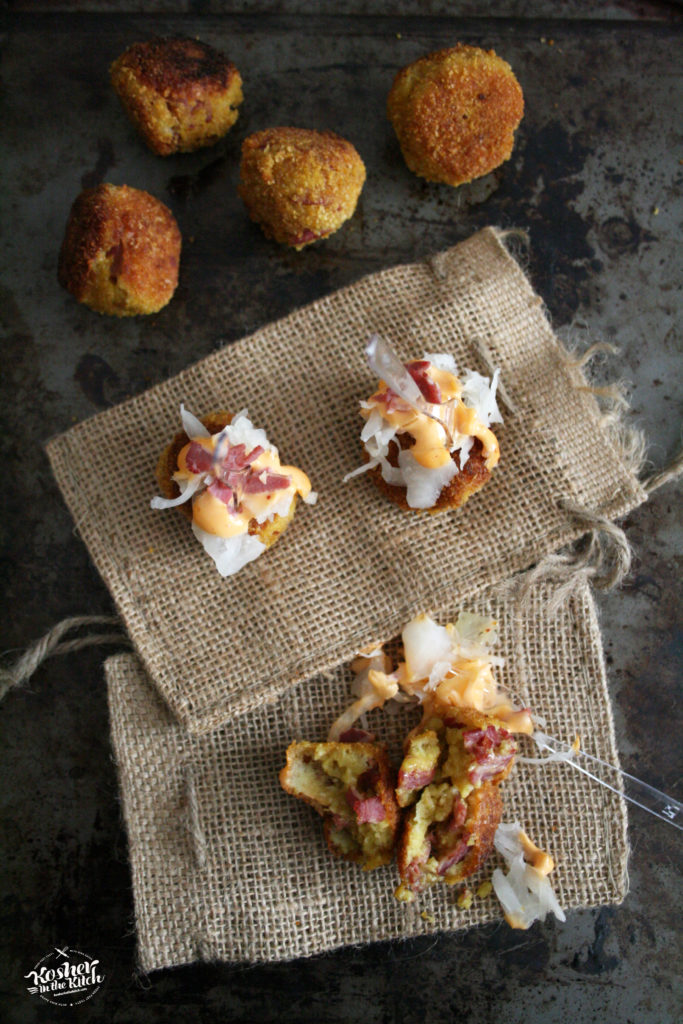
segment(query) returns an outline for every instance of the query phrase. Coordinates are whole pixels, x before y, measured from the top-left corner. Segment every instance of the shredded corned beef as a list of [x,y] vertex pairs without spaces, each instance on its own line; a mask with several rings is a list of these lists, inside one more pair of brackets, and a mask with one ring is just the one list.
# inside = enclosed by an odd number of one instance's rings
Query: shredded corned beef
[[503,742],[510,739],[511,733],[490,725],[484,730],[468,730],[463,733],[462,740],[466,751],[473,757],[475,762],[468,771],[469,780],[475,786],[494,777],[505,769],[515,755],[515,746],[506,753],[501,753],[499,749]]
[[412,888],[414,892],[418,892],[421,888],[420,884],[422,880],[422,869],[424,865],[428,861],[431,850],[431,842],[427,839],[423,850],[420,855],[412,860],[405,871],[407,884]]
[[372,733],[360,728],[349,728],[339,736],[339,742],[356,742],[371,743],[375,741],[375,735]]
[[432,782],[435,774],[435,766],[430,769],[417,769],[406,772],[401,769],[398,776],[398,788],[410,791],[422,788]]
[[243,484],[243,491],[246,493],[266,493],[288,488],[290,482],[290,478],[283,474],[274,473],[267,469],[265,469],[260,472],[252,470],[245,478]]
[[192,441],[189,446],[186,457],[186,463],[188,470],[192,473],[197,474],[210,471],[212,464],[212,453],[196,441]]
[[419,388],[426,401],[435,404],[441,404],[442,398],[441,391],[439,385],[430,378],[427,372],[431,364],[426,360],[414,360],[405,364],[407,370]]
[[469,780],[475,787],[481,783],[492,779],[505,769],[512,760],[514,756],[514,751],[506,754],[490,755],[486,761],[472,766],[468,773]]
[[458,796],[454,801],[453,809],[451,817],[449,820],[449,830],[454,830],[464,824],[467,817],[467,804]]
[[450,868],[464,859],[467,854],[469,848],[467,839],[463,838],[456,844],[454,848],[439,861],[437,872],[440,876],[445,874]]
[[224,441],[219,441],[213,454],[197,441],[191,441],[187,452],[186,464],[189,471],[196,474],[210,474],[213,478],[207,488],[211,494],[227,506],[238,508],[242,496],[246,494],[269,493],[287,488],[290,484],[290,478],[286,475],[273,472],[267,467],[260,470],[254,468],[253,464],[265,450],[260,444],[248,451],[245,444],[238,444],[230,446],[225,454],[220,454]]
[[384,806],[378,797],[374,797],[363,798],[354,787],[349,787],[346,793],[346,801],[355,813],[358,824],[371,823],[378,823],[385,820],[386,816],[386,811]]
[[233,505],[233,490],[227,485],[220,480],[214,478],[211,483],[207,488],[208,492],[227,506]]
[[463,733],[462,739],[465,750],[469,753],[480,763],[486,760],[495,747],[499,746],[504,740],[511,736],[507,731],[498,729],[492,725],[488,725],[485,730],[468,730]]

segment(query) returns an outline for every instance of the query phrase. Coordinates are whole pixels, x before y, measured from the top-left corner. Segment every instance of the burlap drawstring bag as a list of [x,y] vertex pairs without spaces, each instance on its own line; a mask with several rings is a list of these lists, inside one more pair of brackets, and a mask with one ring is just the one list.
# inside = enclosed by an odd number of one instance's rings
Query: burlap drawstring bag
[[[92,558],[107,583],[146,671],[177,718],[193,733],[203,733],[286,695],[297,682],[346,662],[366,643],[393,636],[412,613],[428,607],[439,613],[457,595],[461,601],[534,564],[592,529],[603,530],[646,498],[617,430],[607,424],[580,368],[555,337],[536,296],[498,231],[488,228],[432,260],[385,270],[312,304],[219,351],[146,393],[80,424],[49,443],[47,450],[57,479]],[[343,484],[344,475],[361,463],[358,405],[376,386],[364,360],[363,347],[372,330],[390,339],[404,358],[442,351],[453,353],[460,368],[502,371],[504,427],[498,430],[502,459],[489,484],[459,512],[434,516],[405,513],[387,501],[364,476]],[[264,427],[286,461],[303,467],[320,496],[317,507],[300,507],[290,528],[277,545],[234,577],[222,579],[177,511],[151,512],[156,457],[178,428],[180,402],[199,415],[218,408],[247,409],[256,424]]]
[[[457,890],[438,885],[410,905],[398,903],[392,894],[398,880],[394,864],[369,873],[329,855],[315,812],[281,791],[277,777],[287,744],[294,738],[323,738],[332,720],[347,703],[349,681],[345,667],[290,688],[278,702],[257,708],[209,735],[191,735],[170,713],[134,655],[121,654],[106,662],[113,744],[120,777],[122,806],[128,832],[140,963],[144,971],[200,960],[271,961],[311,955],[340,946],[455,929],[502,918],[496,898],[476,899],[468,911],[456,906]],[[583,748],[607,762],[618,764],[595,609],[588,585],[580,576],[570,597],[556,613],[548,612],[553,592],[549,584],[535,586],[521,612],[519,602],[510,596],[480,598],[469,607],[498,619],[501,639],[495,651],[507,659],[499,678],[546,719],[546,731],[569,743],[579,733]],[[626,891],[626,815],[624,802],[566,764],[517,765],[503,787],[505,821],[517,820],[556,858],[553,886],[564,909],[622,901]],[[415,710],[392,715],[376,710],[367,719],[395,751],[402,736],[417,719]],[[469,882],[474,890],[496,865],[496,856]],[[521,740],[522,753],[537,753],[529,740]],[[452,598],[443,621],[461,608]]]

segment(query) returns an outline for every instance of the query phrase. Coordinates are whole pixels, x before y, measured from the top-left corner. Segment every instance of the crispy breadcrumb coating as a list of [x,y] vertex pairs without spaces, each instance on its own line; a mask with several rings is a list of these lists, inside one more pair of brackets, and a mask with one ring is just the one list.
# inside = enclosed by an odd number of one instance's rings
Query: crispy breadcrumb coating
[[492,52],[460,44],[452,48],[430,53],[402,69],[396,76],[388,97],[386,114],[393,125],[407,165],[416,174],[428,180],[457,186],[487,174],[510,157],[514,142],[514,133],[523,115],[524,106],[522,90],[509,64]]
[[245,203],[251,219],[259,223],[267,237],[297,249],[330,235],[353,215],[366,175],[364,163],[352,144],[334,133],[287,127],[277,127],[260,131],[247,137],[242,146],[239,193]]
[[67,224],[59,258],[58,275],[60,284],[80,302],[98,312],[118,316],[156,313],[169,302],[177,286],[181,244],[181,235],[175,219],[167,207],[149,193],[123,185],[102,184],[80,194],[74,202]]
[[243,99],[241,78],[237,69],[225,56],[206,44],[190,38],[156,38],[149,41],[132,44],[110,67],[110,80],[126,112],[149,147],[159,155],[190,151],[212,145],[225,135],[237,119],[239,106]]

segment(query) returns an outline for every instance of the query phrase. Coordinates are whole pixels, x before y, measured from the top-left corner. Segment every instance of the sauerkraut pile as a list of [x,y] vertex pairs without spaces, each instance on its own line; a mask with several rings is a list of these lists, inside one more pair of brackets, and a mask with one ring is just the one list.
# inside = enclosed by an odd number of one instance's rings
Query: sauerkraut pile
[[[376,392],[368,400],[360,402],[360,414],[366,420],[360,436],[367,459],[364,465],[348,474],[345,481],[378,467],[385,484],[406,489],[406,504],[412,509],[433,509],[442,493],[466,466],[478,440],[485,469],[489,475],[499,460],[499,446],[490,424],[503,423],[496,399],[499,370],[489,379],[475,371],[465,370],[459,375],[453,356],[442,353],[425,353],[422,359],[406,363],[405,368],[417,387],[417,399],[412,402],[382,380]],[[450,507],[461,504],[470,494],[464,493]],[[401,444],[401,436],[409,443]]]

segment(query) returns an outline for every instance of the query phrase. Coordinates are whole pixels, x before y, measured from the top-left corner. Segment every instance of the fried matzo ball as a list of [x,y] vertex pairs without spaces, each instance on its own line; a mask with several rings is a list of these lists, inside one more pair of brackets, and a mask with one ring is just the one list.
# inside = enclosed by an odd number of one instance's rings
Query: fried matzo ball
[[125,110],[149,147],[159,155],[190,151],[212,145],[227,133],[238,117],[238,108],[243,98],[241,77],[236,67],[223,55],[205,43],[190,38],[156,38],[149,41],[132,44],[110,67],[110,78]]
[[287,750],[287,762],[279,776],[280,784],[285,791],[309,804],[323,817],[324,834],[330,851],[337,856],[361,864],[364,870],[371,870],[388,863],[392,859],[399,823],[399,810],[393,793],[394,775],[384,746],[370,742],[330,742],[318,743],[299,741],[290,744]]
[[118,316],[156,313],[169,302],[177,286],[182,237],[173,215],[165,205],[147,192],[123,185],[102,184],[79,194],[72,207],[59,257],[58,276],[60,284],[79,301],[97,312]]
[[522,118],[524,107],[522,90],[509,64],[492,52],[459,43],[455,47],[431,53],[403,68],[396,76],[387,100],[387,115],[393,125],[407,165],[416,174],[428,180],[458,186],[487,174],[510,157],[514,142],[514,133]]
[[[156,478],[163,497],[174,499],[180,495],[180,489],[173,478],[178,468],[178,455],[191,439],[184,430],[177,433],[160,455],[156,469]],[[251,536],[255,536],[268,548],[274,544],[293,519],[297,503],[297,495],[294,494],[287,512],[283,515],[275,515],[260,524],[255,518],[249,521],[248,532]],[[211,435],[219,433],[224,427],[232,422],[233,416],[228,410],[217,410],[200,419]],[[193,507],[191,501],[178,506],[178,511],[191,522],[193,518]]]
[[472,874],[484,863],[492,849],[494,836],[502,815],[502,801],[498,786],[510,773],[517,749],[514,738],[499,719],[470,708],[462,708],[434,702],[423,723],[406,738],[404,758],[398,773],[397,801],[401,807],[411,807],[405,817],[397,854],[398,865],[402,883],[396,893],[398,899],[409,901],[426,886],[439,882],[454,885]]
[[331,131],[319,131],[289,127],[275,127],[254,133],[246,138],[242,146],[239,193],[245,204],[252,220],[260,224],[266,236],[298,250],[313,242],[327,237],[337,230],[354,212],[366,175],[364,163],[352,144]]

